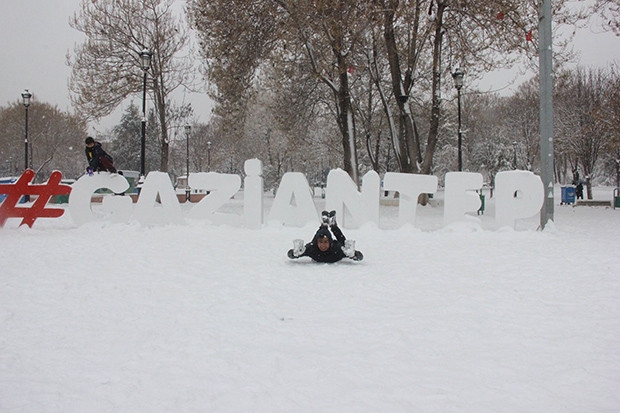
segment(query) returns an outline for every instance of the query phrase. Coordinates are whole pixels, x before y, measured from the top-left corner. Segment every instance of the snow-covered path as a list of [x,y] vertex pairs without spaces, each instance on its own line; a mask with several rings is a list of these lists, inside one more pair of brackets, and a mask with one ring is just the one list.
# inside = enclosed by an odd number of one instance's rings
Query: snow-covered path
[[[540,233],[533,219],[518,230],[483,230],[474,224],[440,228],[441,208],[423,207],[419,217],[421,228],[381,229],[371,225],[344,231],[365,254],[365,261],[329,265],[285,258],[293,238],[310,238],[315,228],[265,228],[256,231],[200,224],[145,228],[135,224],[89,224],[76,228],[68,218],[56,225],[39,223],[33,228],[6,228],[0,231],[0,410],[4,412],[191,412],[613,412],[620,406],[620,256],[620,211],[607,208],[556,206],[556,223]],[[382,206],[382,214],[389,222],[395,211]],[[482,222],[492,218],[492,199]]]

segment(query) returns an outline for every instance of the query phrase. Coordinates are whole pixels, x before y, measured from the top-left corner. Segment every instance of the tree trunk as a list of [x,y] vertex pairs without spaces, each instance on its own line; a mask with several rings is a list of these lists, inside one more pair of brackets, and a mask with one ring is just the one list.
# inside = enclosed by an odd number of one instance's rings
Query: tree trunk
[[166,110],[166,101],[165,94],[159,86],[160,83],[156,77],[154,80],[154,87],[155,107],[160,125],[160,131],[161,135],[160,148],[161,152],[160,167],[160,172],[168,172],[169,156],[169,140]]
[[390,69],[392,82],[392,88],[399,110],[400,128],[400,132],[398,136],[398,144],[394,145],[396,158],[401,172],[410,173],[418,173],[418,167],[416,161],[418,157],[417,148],[415,144],[415,137],[413,119],[408,103],[408,94],[403,83],[399,57],[394,28],[394,8],[386,8],[384,11],[384,36]]
[[432,87],[432,103],[430,125],[425,153],[423,162],[421,172],[425,174],[430,174],[432,166],[434,153],[438,138],[441,104],[441,78],[442,66],[441,59],[443,35],[443,15],[446,5],[442,2],[438,2],[437,6],[437,10],[433,52]]
[[339,70],[340,86],[338,89],[337,98],[339,110],[338,123],[341,132],[344,157],[344,169],[351,177],[356,184],[359,185],[357,154],[355,138],[355,132],[349,85],[346,58],[339,53],[337,55]]
[[[389,161],[390,147],[394,149],[397,154],[398,150],[398,142],[396,129],[388,97],[387,97],[382,85],[381,78],[377,64],[377,45],[373,38],[373,52],[372,59],[369,63],[370,71],[370,76],[374,84],[377,88],[381,102],[383,110],[386,116],[391,145],[388,147],[388,158],[386,162],[386,172],[389,168]],[[377,154],[379,150],[379,143],[377,140]],[[377,168],[374,170],[378,170],[378,166],[379,160],[377,155]],[[397,156],[397,160],[400,169],[400,160]],[[370,130],[369,126],[368,130]]]

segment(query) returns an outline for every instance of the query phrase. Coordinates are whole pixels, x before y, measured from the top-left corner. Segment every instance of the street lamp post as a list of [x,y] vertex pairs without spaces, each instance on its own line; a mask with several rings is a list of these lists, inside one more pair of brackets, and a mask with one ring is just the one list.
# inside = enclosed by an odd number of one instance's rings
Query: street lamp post
[[[21,95],[23,100],[23,104],[25,108],[25,136],[24,145],[25,153],[24,166],[24,170],[29,168],[28,148],[29,144],[28,139],[28,109],[30,105],[30,101],[32,94],[26,89]],[[29,194],[25,194],[24,197],[26,202],[29,202],[30,199]]]
[[185,189],[185,201],[189,203],[189,199],[191,192],[189,185],[189,136],[192,132],[192,127],[189,125],[185,125],[185,140],[186,144],[185,161],[185,176],[186,180]]
[[143,94],[142,115],[143,113],[141,128],[141,138],[140,169],[140,173],[142,177],[145,175],[145,145],[146,123],[146,93],[147,73],[150,67],[152,54],[146,47],[139,54],[141,65],[143,72]]
[[23,104],[25,108],[25,139],[24,143],[25,153],[25,160],[24,169],[28,169],[29,165],[28,158],[28,143],[29,145],[28,138],[28,109],[30,105],[30,100],[32,96],[30,92],[26,89],[21,95],[23,100]]
[[186,196],[186,202],[190,202],[190,198],[191,190],[189,184],[189,143],[191,131],[191,126],[189,125],[185,125],[184,130],[185,128],[186,142]]
[[208,156],[207,163],[207,171],[210,172],[211,156],[211,149],[212,143],[213,142],[209,141],[207,143],[207,152]]
[[459,67],[452,74],[457,92],[458,112],[458,171],[462,171],[462,140],[461,117],[461,89],[463,86],[463,82],[464,72],[461,71]]

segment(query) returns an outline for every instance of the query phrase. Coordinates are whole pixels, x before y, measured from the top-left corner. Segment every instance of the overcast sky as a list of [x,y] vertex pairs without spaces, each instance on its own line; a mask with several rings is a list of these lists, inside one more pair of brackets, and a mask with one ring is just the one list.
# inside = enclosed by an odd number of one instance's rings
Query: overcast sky
[[[2,0],[0,19],[0,41],[2,53],[0,53],[0,106],[20,99],[22,91],[28,88],[34,95],[35,99],[57,105],[62,110],[71,111],[68,95],[67,86],[70,69],[65,65],[67,51],[72,53],[75,43],[81,43],[84,39],[81,33],[69,27],[68,20],[78,8],[81,0]],[[620,37],[594,29],[585,29],[580,31],[575,41],[575,49],[581,52],[581,63],[585,65],[603,66],[612,61],[620,62]],[[513,78],[515,74],[498,73],[488,75],[480,85],[484,88],[502,89]],[[185,100],[193,104],[201,121],[208,121],[211,108],[205,96],[190,95]],[[116,113],[95,126],[98,130],[111,127],[118,122],[120,115]]]

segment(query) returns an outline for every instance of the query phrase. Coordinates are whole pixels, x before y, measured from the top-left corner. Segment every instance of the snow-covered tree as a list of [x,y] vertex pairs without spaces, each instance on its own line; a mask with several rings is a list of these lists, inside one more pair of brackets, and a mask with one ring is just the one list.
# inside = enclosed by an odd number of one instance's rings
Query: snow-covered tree
[[194,74],[191,60],[184,54],[189,40],[187,28],[174,10],[174,0],[102,0],[94,1],[82,0],[79,11],[70,21],[71,26],[86,35],[85,42],[76,46],[72,57],[68,57],[68,63],[72,69],[70,84],[72,103],[87,117],[97,119],[109,114],[129,96],[141,96],[143,85],[143,74],[139,54],[146,48],[153,54],[147,78],[147,90],[154,104],[157,122],[160,126],[160,170],[168,171],[169,130],[171,123],[169,112],[173,92],[181,86],[190,86]]
[[[84,141],[87,131],[85,121],[79,116],[59,110],[56,106],[32,99],[28,111],[29,166],[37,173],[35,180],[46,180],[54,170],[61,170],[66,178],[76,178],[83,173],[87,165],[84,153]],[[0,168],[8,175],[19,175],[23,172],[25,164],[25,150],[24,146],[25,128],[25,110],[22,102],[15,102],[0,108],[0,158],[4,163]]]
[[[115,160],[115,166],[119,169],[140,171],[141,129],[142,114],[140,108],[132,102],[131,102],[122,115],[119,123],[111,131],[109,152],[112,154]],[[158,142],[159,130],[154,111],[150,110],[148,116],[146,135],[147,143],[146,148],[146,157],[145,161],[147,170],[157,170],[160,163],[160,153],[158,144],[152,144],[152,142]]]
[[579,68],[563,73],[559,78],[556,88],[557,92],[556,107],[555,113],[557,121],[556,135],[559,148],[571,154],[574,167],[580,169],[580,174],[586,180],[588,200],[592,198],[591,185],[592,180],[595,176],[597,164],[604,151],[612,141],[613,133],[604,119],[608,117],[605,95],[609,78],[609,71],[602,69],[590,69]]

